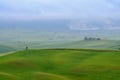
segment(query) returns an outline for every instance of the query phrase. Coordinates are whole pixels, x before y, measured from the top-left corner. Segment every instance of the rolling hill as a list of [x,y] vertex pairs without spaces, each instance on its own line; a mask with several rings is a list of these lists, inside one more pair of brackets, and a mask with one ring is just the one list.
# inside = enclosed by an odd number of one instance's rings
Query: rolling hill
[[120,51],[108,50],[98,50],[72,49],[45,49],[41,50],[34,50],[20,51],[13,53],[4,55],[6,56],[0,56],[0,80],[119,80],[120,78]]
[[93,41],[95,40],[91,41],[79,40],[81,41],[75,41],[67,43],[62,44],[58,45],[61,46],[65,48],[76,48],[89,49],[98,49],[111,50],[109,49],[114,50],[119,50],[120,48],[120,41],[118,40],[107,40]]
[[[42,49],[57,48],[67,48],[82,49],[93,49],[108,50],[120,50],[120,41],[118,40],[110,40],[94,41],[87,41],[83,40],[75,41],[56,41],[52,40],[50,41],[46,41],[38,42],[40,41],[36,42],[32,41],[33,42],[23,42],[19,41],[15,42],[6,42],[0,43],[3,45],[0,45],[0,53],[2,53],[18,50],[24,50],[27,45],[30,49]],[[4,46],[5,45],[7,46]],[[9,47],[10,46],[12,47]]]
[[[77,49],[75,48],[80,49],[94,49],[109,50],[120,50],[120,41],[118,40],[110,40],[94,41],[87,41],[83,40],[75,41],[56,41],[52,40],[50,41],[46,41],[38,42],[40,41],[34,42],[35,41],[29,42],[23,42],[19,41],[15,42],[8,42],[4,43],[6,42],[1,43],[2,45],[0,47],[0,51],[1,53],[13,51],[17,50],[21,50],[25,49],[26,45],[27,46],[32,49],[42,49],[57,48],[72,48]],[[7,46],[2,46],[5,45]],[[10,46],[12,47],[9,47]]]
[[9,51],[14,51],[17,50],[13,48],[8,46],[0,45],[0,53],[11,52]]
[[119,50],[120,48],[120,41],[118,40],[106,40],[94,41],[90,41],[81,40],[77,41],[67,41],[69,42],[62,41],[64,42],[60,41],[56,42],[57,41],[52,41],[44,43],[45,42],[41,43],[28,43],[30,48],[43,48],[41,49],[50,48],[73,48],[77,49],[75,48],[80,49],[94,49],[109,50]]

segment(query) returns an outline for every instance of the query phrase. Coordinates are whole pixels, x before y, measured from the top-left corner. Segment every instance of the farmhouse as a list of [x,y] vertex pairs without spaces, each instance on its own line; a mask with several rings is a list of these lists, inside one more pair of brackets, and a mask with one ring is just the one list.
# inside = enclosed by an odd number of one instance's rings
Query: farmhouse
[[84,37],[84,40],[92,41],[96,40],[95,41],[103,40],[101,38],[95,37]]

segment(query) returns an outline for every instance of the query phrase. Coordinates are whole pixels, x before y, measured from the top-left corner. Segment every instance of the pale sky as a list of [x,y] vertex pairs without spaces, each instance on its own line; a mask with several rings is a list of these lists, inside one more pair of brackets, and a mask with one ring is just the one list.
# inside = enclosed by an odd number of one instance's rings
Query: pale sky
[[120,16],[120,0],[0,0],[0,19],[2,20],[21,19],[19,20],[30,19],[68,19],[81,18],[85,18],[102,17],[110,17],[119,18]]

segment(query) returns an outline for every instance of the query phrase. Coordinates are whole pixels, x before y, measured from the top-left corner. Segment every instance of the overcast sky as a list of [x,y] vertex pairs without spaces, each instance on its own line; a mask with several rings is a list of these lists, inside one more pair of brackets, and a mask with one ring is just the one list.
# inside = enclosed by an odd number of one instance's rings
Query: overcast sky
[[0,0],[0,19],[10,20],[13,19],[18,19],[22,20],[27,19],[59,19],[63,18],[61,19],[82,18],[99,17],[112,17],[116,18],[120,17],[120,0]]

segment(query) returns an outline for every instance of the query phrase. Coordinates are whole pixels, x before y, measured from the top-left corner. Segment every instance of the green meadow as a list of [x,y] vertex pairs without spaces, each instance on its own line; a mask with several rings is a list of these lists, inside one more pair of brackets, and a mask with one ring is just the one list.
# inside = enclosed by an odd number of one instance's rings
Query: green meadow
[[19,51],[15,52],[6,54],[7,55],[0,56],[0,80],[120,80],[120,51],[112,50],[98,50],[80,49],[50,49],[32,50],[33,49],[29,50]]

